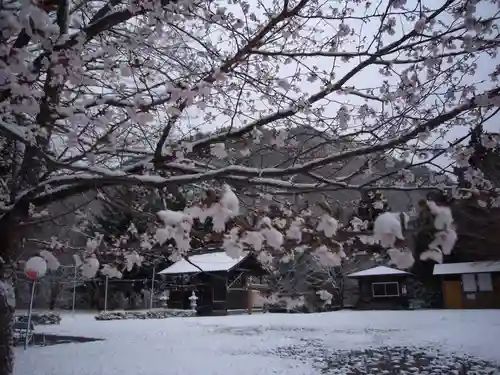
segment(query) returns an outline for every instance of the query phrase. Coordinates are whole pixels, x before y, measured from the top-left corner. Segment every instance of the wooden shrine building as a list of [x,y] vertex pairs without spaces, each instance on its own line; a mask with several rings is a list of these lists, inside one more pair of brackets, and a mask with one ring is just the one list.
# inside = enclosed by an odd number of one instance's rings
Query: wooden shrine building
[[483,261],[479,262],[474,262],[435,264],[433,274],[441,278],[441,282],[444,302],[444,307],[451,309],[496,309],[500,308],[500,261]]
[[168,281],[169,299],[167,307],[185,309],[191,308],[189,298],[194,290],[197,297],[197,310],[199,315],[225,314],[233,310],[241,310],[249,312],[262,307],[262,303],[258,297],[259,291],[266,288],[261,278],[267,273],[254,256],[247,254],[236,259],[229,257],[224,251],[216,251],[203,254],[195,255],[180,260],[160,272]]
[[354,308],[363,309],[397,309],[408,308],[409,304],[409,297],[407,291],[407,281],[408,277],[413,276],[410,273],[397,269],[384,266],[379,266],[357,272],[351,273],[347,277],[358,281],[359,295],[359,299]]

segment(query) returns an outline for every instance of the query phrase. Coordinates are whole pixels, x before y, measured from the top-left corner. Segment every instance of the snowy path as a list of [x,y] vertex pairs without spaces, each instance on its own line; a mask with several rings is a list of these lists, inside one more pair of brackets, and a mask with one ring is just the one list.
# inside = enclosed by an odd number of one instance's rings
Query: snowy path
[[[425,348],[426,352],[431,352],[435,349],[462,354],[472,355],[481,359],[500,362],[500,349],[497,344],[500,333],[500,311],[391,311],[357,312],[347,311],[319,314],[297,315],[273,314],[199,318],[174,318],[162,320],[97,322],[91,315],[65,315],[60,326],[38,326],[43,332],[102,338],[106,341],[81,344],[65,344],[39,348],[32,348],[25,352],[17,347],[15,375],[161,375],[274,375],[278,374],[299,375],[320,374],[315,366],[322,352],[335,349],[360,349],[385,346],[407,346]],[[276,355],[289,347],[299,348],[308,354],[302,358]]]

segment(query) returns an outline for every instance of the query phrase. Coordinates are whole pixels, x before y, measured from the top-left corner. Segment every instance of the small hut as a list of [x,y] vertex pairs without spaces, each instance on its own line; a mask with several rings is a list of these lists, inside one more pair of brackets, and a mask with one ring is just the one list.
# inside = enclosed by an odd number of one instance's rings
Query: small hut
[[347,277],[358,281],[359,297],[355,307],[359,309],[397,309],[408,308],[409,304],[407,289],[407,279],[412,275],[408,272],[385,266],[379,266],[357,272],[351,273]]
[[500,308],[500,261],[483,261],[479,262],[468,262],[458,263],[436,264],[432,273],[440,277],[442,286],[444,307],[450,309],[495,309]]
[[230,258],[224,251],[195,255],[180,260],[158,273],[170,278],[171,282],[169,286],[170,296],[168,303],[168,307],[185,309],[189,307],[189,297],[194,290],[197,297],[198,313],[202,315],[221,314],[236,310],[242,310],[250,313],[252,309],[262,307],[262,303],[258,297],[258,289],[266,289],[262,279],[266,273],[264,269],[254,256],[248,254],[235,258]]

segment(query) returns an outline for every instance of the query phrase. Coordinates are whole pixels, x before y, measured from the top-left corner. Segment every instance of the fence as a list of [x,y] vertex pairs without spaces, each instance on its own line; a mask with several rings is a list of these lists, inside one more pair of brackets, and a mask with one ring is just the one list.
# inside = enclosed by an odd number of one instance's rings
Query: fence
[[[155,272],[150,279],[118,279],[106,277],[90,279],[83,278],[74,266],[61,267],[57,272],[49,273],[38,281],[35,289],[34,308],[44,310],[87,310],[130,309],[142,309],[160,306],[162,299],[162,291],[166,289],[163,280],[155,279]],[[30,292],[33,281],[27,279],[23,273],[18,273],[15,282],[17,309],[25,309],[29,307]]]

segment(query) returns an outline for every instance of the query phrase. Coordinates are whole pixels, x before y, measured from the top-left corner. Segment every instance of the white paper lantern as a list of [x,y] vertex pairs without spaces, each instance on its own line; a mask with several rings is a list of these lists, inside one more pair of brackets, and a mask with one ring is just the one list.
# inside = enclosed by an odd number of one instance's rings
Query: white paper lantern
[[47,262],[42,257],[36,256],[31,258],[25,263],[25,265],[24,270],[26,275],[32,280],[36,280],[42,277],[46,274],[47,270]]

